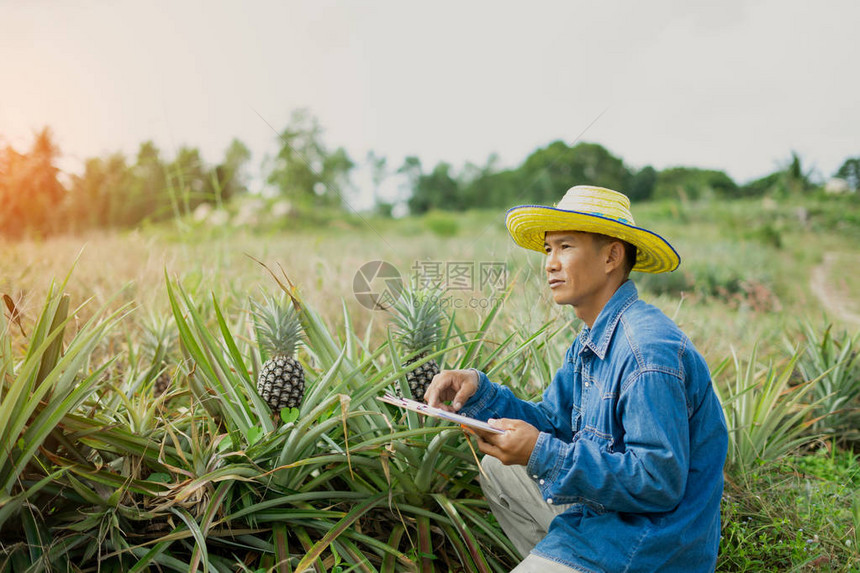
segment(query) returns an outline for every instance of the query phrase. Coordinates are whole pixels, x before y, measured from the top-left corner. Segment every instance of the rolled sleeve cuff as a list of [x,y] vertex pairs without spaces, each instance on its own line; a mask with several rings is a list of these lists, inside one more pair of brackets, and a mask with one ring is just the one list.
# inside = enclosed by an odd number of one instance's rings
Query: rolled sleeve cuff
[[549,496],[550,488],[558,479],[562,469],[564,461],[569,454],[568,450],[572,445],[555,438],[548,433],[541,432],[536,442],[526,467],[526,471],[530,477],[536,480],[544,498]]
[[466,402],[462,408],[458,411],[459,414],[480,419],[488,417],[480,414],[486,410],[496,397],[498,390],[495,384],[489,381],[488,377],[481,371],[475,370],[479,378],[477,390]]

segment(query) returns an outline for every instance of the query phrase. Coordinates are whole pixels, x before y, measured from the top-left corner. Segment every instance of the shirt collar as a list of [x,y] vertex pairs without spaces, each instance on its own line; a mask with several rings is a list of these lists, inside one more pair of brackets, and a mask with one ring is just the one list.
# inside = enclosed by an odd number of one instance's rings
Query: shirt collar
[[581,352],[588,348],[602,360],[604,359],[611,339],[623,312],[638,299],[638,292],[633,281],[629,279],[620,286],[602,309],[591,328],[584,327],[580,334],[582,348]]

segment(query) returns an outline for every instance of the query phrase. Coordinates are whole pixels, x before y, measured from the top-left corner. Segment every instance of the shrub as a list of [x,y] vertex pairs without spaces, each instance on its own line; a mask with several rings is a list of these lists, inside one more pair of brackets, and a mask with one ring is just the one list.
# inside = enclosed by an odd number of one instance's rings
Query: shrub
[[[772,363],[763,368],[757,363],[757,355],[755,347],[745,367],[734,354],[735,381],[723,385],[724,391],[719,390],[720,385],[715,385],[724,410],[729,433],[729,445],[727,457],[727,466],[742,470],[752,467],[755,463],[775,461],[811,440],[808,430],[812,423],[808,420],[818,403],[806,403],[806,396],[814,387],[816,379],[792,387],[788,386],[799,354],[795,352],[787,364],[778,369]],[[717,368],[714,373],[715,378],[725,370],[728,360]]]
[[440,237],[452,237],[457,235],[459,231],[459,224],[455,216],[445,213],[437,211],[433,211],[426,215],[424,222],[427,228],[434,234]]
[[852,336],[846,332],[834,333],[832,325],[827,325],[820,334],[809,322],[803,324],[803,334],[806,344],[798,362],[798,369],[805,380],[818,380],[814,387],[814,394],[817,405],[815,412],[817,419],[814,426],[817,430],[837,438],[841,443],[856,442],[860,439],[860,370],[860,333]]

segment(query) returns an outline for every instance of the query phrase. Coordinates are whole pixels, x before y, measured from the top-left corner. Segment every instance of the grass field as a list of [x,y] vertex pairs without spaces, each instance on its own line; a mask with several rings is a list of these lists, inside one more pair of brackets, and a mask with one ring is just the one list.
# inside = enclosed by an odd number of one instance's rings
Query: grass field
[[[246,228],[200,226],[178,230],[171,227],[119,234],[96,234],[74,239],[63,238],[3,245],[0,291],[13,295],[26,292],[21,308],[37,307],[51,280],[65,276],[79,257],[68,290],[77,300],[93,297],[95,306],[112,298],[162,312],[167,309],[163,272],[218,295],[219,300],[242,299],[257,289],[271,289],[274,284],[263,269],[247,255],[284,268],[323,315],[337,322],[342,300],[358,313],[353,317],[360,328],[376,316],[358,306],[352,291],[353,276],[363,264],[379,259],[392,263],[406,280],[415,275],[415,264],[467,262],[475,268],[482,262],[505,263],[516,290],[501,314],[513,321],[537,313],[531,324],[565,312],[553,307],[544,286],[541,255],[517,248],[507,236],[500,213],[475,212],[459,216],[444,214],[444,219],[454,230],[445,227],[441,237],[434,224],[422,219],[385,220],[354,217],[292,231],[290,222],[265,225],[263,232],[252,233]],[[704,204],[683,208],[674,204],[645,205],[639,211],[639,223],[659,229],[683,255],[682,267],[674,273],[657,276],[634,274],[634,278],[651,300],[681,324],[710,359],[726,356],[730,344],[746,350],[756,341],[772,342],[798,320],[832,321],[852,326],[843,314],[829,313],[810,286],[813,275],[829,252],[834,260],[825,270],[825,282],[849,304],[859,304],[850,294],[857,293],[853,259],[860,251],[854,235],[801,227],[792,221],[792,208],[758,217],[776,222],[744,221],[741,213],[758,202],[719,208]],[[780,247],[775,248],[773,234],[778,232]],[[477,294],[464,288],[465,296]]]
[[[383,391],[402,375],[396,348],[388,342],[388,313],[363,307],[353,292],[356,272],[370,261],[388,261],[406,278],[446,272],[457,307],[441,359],[446,366],[485,365],[524,396],[536,395],[579,328],[570,310],[553,306],[544,281],[542,256],[516,248],[506,234],[501,213],[473,212],[396,220],[351,216],[271,219],[250,228],[198,223],[0,245],[0,294],[8,294],[22,318],[23,336],[8,322],[5,397],[26,369],[28,355],[44,365],[49,339],[38,352],[32,347],[51,284],[72,273],[65,288],[72,309],[92,299],[68,320],[65,352],[82,352],[68,388],[89,384],[93,391],[53,417],[27,464],[11,459],[4,500],[0,501],[1,565],[13,572],[24,562],[35,570],[94,570],[97,555],[105,556],[101,570],[188,570],[190,562],[213,571],[288,569],[315,563],[320,570],[505,570],[517,557],[481,504],[476,485],[474,459],[463,441],[372,406],[370,390]],[[783,451],[755,432],[760,419],[736,427],[738,440],[761,440],[774,455],[738,452],[728,465],[720,571],[857,571],[860,517],[860,471],[848,428],[856,422],[857,394],[842,402],[790,402],[787,390],[819,375],[845,371],[835,387],[860,386],[856,315],[860,310],[860,287],[855,270],[860,254],[860,226],[834,224],[852,203],[775,204],[752,200],[732,203],[657,203],[638,206],[636,222],[667,237],[683,256],[680,270],[665,276],[634,275],[643,296],[676,320],[706,357],[724,397],[742,376],[731,363],[757,360],[734,403],[754,399],[767,383],[764,367],[785,368],[785,409],[776,413],[795,439]],[[302,354],[313,388],[325,381],[333,388],[302,407],[301,418],[291,426],[266,417],[247,394],[230,397],[231,388],[246,388],[261,360],[250,325],[248,300],[279,291],[274,279],[252,257],[292,279],[311,314],[304,315],[309,344]],[[189,322],[162,351],[165,367],[146,354],[142,341],[151,317]],[[125,313],[96,333],[91,346],[76,346],[75,333],[88,332],[87,320],[118,309]],[[428,461],[410,457],[409,448],[441,456],[432,460],[452,473],[426,468],[426,481],[414,484],[405,475]],[[167,368],[174,385],[168,397],[152,396],[153,379]],[[480,286],[481,264],[505,268],[504,281]],[[290,437],[300,428],[326,427],[330,437],[308,442]],[[6,444],[25,450],[33,417]],[[831,425],[815,421],[825,403],[840,413]],[[150,533],[128,543],[116,536],[130,527]],[[89,412],[102,422],[90,428],[74,416]],[[831,367],[812,372],[816,350]],[[785,365],[792,358],[808,366],[806,374]],[[34,417],[47,406],[31,404]],[[361,418],[386,418],[378,426]]]

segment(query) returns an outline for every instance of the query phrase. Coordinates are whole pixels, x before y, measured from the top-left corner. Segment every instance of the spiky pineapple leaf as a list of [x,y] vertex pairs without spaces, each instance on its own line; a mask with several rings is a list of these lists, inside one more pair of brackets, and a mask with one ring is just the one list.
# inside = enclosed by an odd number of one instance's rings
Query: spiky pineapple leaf
[[249,429],[247,433],[247,437],[249,445],[252,445],[258,442],[265,433],[265,431],[262,427],[258,426],[254,426]]
[[265,295],[263,303],[251,301],[256,331],[259,344],[265,350],[269,357],[280,355],[293,357],[298,346],[301,342],[303,333],[301,323],[294,307],[280,301],[273,296]]
[[435,346],[442,338],[442,325],[445,315],[442,305],[443,298],[441,291],[425,289],[421,290],[408,289],[403,291],[391,309],[393,313],[392,322],[395,328],[394,336],[410,353],[423,349],[433,350]]

